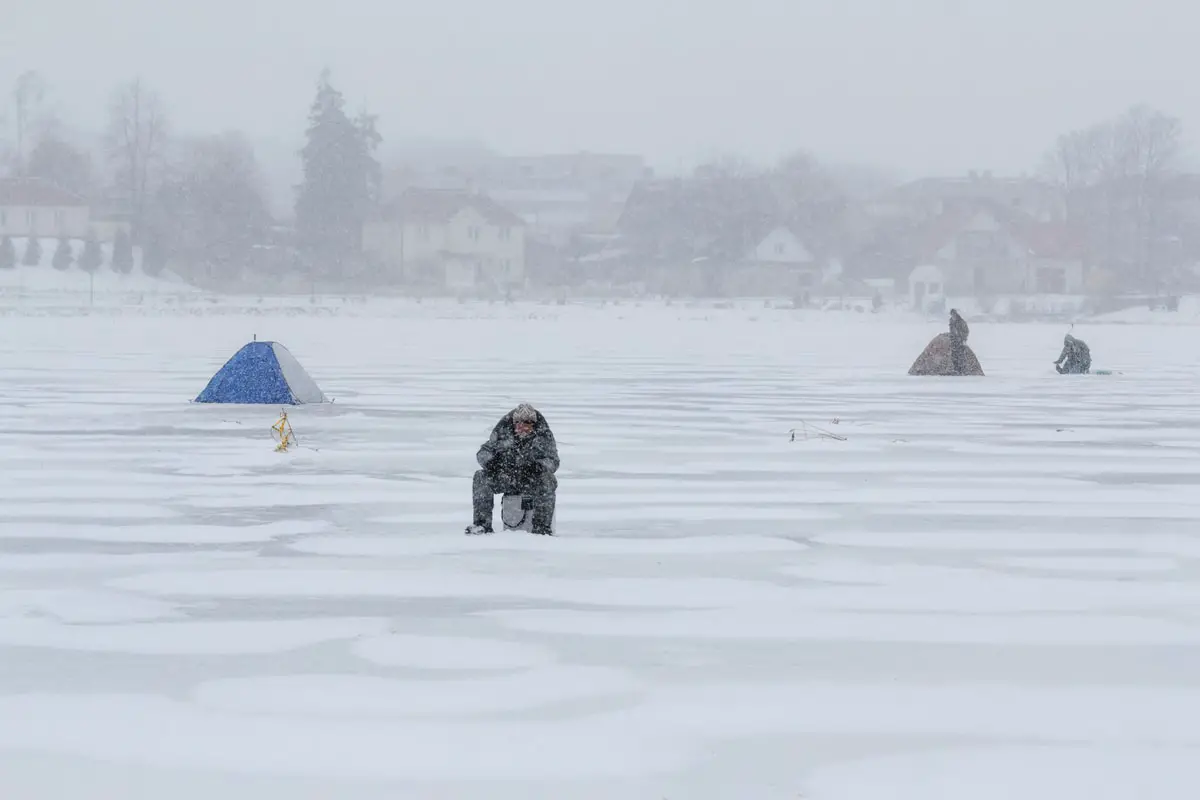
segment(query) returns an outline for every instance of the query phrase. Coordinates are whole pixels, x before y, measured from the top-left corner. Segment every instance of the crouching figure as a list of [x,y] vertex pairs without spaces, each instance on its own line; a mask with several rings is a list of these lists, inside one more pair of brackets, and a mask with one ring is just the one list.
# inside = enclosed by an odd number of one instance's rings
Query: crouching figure
[[1064,347],[1059,357],[1054,363],[1059,374],[1085,374],[1089,373],[1091,365],[1090,349],[1085,342],[1067,333],[1064,340]]
[[544,416],[529,404],[523,403],[501,418],[477,453],[477,460],[481,468],[474,474],[472,486],[473,510],[473,524],[466,529],[467,534],[492,534],[495,495],[500,494],[506,497],[523,496],[531,517],[530,531],[535,534],[552,535],[556,500],[557,481],[556,474],[560,463],[555,438]]

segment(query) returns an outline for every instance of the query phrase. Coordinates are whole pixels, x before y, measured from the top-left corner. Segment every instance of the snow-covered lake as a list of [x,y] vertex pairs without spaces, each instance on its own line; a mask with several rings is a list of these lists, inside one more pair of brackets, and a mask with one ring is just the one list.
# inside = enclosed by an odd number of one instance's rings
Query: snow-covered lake
[[[1077,329],[1109,376],[1062,378],[1052,372],[1064,326],[973,325],[971,343],[989,376],[982,379],[909,378],[905,372],[938,325],[680,309],[466,306],[396,318],[212,317],[6,317],[0,365],[0,798],[238,799],[852,800],[1189,799],[1200,791],[1200,346],[1180,329],[1118,326]],[[474,451],[501,414],[523,399],[541,407],[561,443],[558,537],[466,537]],[[189,405],[221,363],[254,335],[284,342],[336,403],[289,411],[301,448],[276,454],[269,430],[280,409]],[[787,433],[803,424],[839,434],[845,441]]]

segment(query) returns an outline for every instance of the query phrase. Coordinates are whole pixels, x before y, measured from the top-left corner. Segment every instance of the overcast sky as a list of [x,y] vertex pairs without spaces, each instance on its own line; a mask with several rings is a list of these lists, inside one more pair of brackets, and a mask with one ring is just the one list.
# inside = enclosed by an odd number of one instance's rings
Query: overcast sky
[[364,101],[380,115],[383,136],[477,138],[506,153],[521,154],[582,150],[643,153],[659,167],[690,166],[705,156],[733,150],[763,160],[800,147],[829,158],[894,166],[908,174],[1030,170],[1056,135],[1143,101],[1182,117],[1190,139],[1200,128],[1199,3],[1181,0],[514,0],[0,0],[0,87],[9,87],[19,71],[32,68],[43,72],[64,115],[78,124],[99,125],[112,85],[139,73],[164,95],[177,128],[205,132],[237,127],[258,138],[298,139],[319,70],[327,64],[353,106]]

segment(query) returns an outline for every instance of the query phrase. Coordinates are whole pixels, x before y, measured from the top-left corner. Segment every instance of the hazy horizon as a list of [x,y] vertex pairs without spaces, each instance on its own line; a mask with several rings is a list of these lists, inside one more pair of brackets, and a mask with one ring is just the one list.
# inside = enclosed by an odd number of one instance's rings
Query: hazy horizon
[[705,158],[732,152],[763,162],[800,148],[826,159],[887,167],[909,175],[1031,171],[1057,134],[1118,113],[1132,103],[1145,102],[1183,119],[1186,131],[1200,122],[1200,100],[1191,89],[1190,23],[1200,16],[1180,0],[1063,2],[1051,6],[1023,0],[995,3],[930,0],[898,6],[878,0],[852,0],[836,5],[765,0],[703,4],[665,0],[650,5],[621,0],[586,9],[548,0],[513,0],[502,7],[477,0],[447,0],[418,8],[372,0],[345,0],[334,13],[310,0],[213,1],[187,6],[140,0],[113,0],[101,6],[70,0],[16,0],[18,10],[0,33],[0,84],[7,91],[21,70],[38,69],[50,84],[50,98],[68,122],[99,128],[113,85],[139,74],[163,96],[176,130],[200,133],[237,128],[258,141],[299,142],[317,76],[326,65],[354,109],[363,104],[379,115],[384,139],[474,139],[507,154],[580,151],[640,153],[659,170],[687,169]]

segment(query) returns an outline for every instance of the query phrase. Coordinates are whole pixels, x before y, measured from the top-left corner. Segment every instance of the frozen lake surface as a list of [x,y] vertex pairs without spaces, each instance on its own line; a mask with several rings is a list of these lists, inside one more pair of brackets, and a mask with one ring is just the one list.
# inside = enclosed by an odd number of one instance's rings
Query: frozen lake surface
[[[0,375],[0,796],[34,800],[68,797],[287,800],[431,798],[680,800],[1193,799],[1200,791],[1200,350],[1191,329],[1114,326],[1077,329],[1109,376],[1062,378],[1052,372],[1065,326],[972,325],[971,343],[989,376],[981,379],[910,378],[904,373],[939,325],[741,311],[421,305],[407,318],[198,317],[6,317]],[[523,399],[541,407],[561,443],[558,537],[466,537],[474,451],[501,414]],[[280,409],[189,405],[221,363],[254,335],[284,342],[336,403],[290,410],[301,449],[276,454],[269,430]],[[845,441],[787,435],[803,423],[838,433]]]

